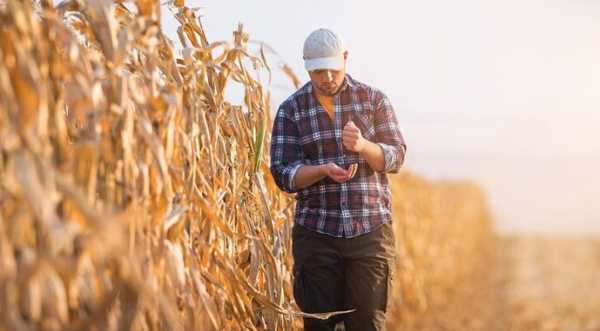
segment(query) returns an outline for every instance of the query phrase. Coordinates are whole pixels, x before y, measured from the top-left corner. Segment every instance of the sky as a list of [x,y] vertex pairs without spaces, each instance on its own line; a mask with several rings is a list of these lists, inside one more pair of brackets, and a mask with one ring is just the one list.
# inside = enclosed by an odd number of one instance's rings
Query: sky
[[[331,28],[343,37],[349,52],[348,73],[358,80],[379,88],[390,98],[408,146],[406,168],[429,178],[469,179],[478,182],[487,192],[498,230],[505,232],[521,232],[551,234],[600,234],[600,91],[600,1],[592,0],[490,0],[366,1],[194,1],[186,0],[188,6],[201,8],[205,30],[210,41],[231,40],[232,32],[241,21],[252,39],[263,41],[275,49],[304,81],[309,80],[302,63],[302,44],[310,32],[321,27]],[[294,91],[282,78],[274,90],[275,105]],[[175,37],[176,25],[165,8],[162,22],[167,35]]]

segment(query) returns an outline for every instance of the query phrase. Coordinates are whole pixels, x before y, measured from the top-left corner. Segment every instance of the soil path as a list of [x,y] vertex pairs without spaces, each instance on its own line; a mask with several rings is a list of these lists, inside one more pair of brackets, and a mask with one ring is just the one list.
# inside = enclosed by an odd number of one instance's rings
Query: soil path
[[502,237],[497,240],[496,247],[492,257],[480,266],[476,278],[456,288],[456,292],[451,302],[441,307],[435,307],[410,323],[391,327],[391,330],[408,331],[436,331],[440,330],[463,331],[600,331],[600,240],[554,238],[520,237]]
[[499,315],[496,321],[492,318],[488,323],[491,330],[504,330],[527,331],[531,330],[552,331],[600,331],[600,241],[588,239],[550,239],[529,237],[500,238],[496,259],[495,275],[492,279],[492,304]]

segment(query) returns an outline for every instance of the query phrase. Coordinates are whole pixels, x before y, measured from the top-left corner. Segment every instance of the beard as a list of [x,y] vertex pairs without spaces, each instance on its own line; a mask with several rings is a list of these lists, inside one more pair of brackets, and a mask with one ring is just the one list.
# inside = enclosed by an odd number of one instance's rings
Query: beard
[[322,95],[329,96],[334,96],[339,90],[339,86],[336,84],[327,84],[329,85],[325,85],[317,86],[317,88],[318,92]]

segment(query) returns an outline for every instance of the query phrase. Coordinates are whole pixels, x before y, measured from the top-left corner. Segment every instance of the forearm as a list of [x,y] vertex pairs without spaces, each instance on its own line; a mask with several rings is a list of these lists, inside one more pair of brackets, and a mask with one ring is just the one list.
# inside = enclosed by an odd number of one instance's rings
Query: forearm
[[294,187],[297,189],[302,189],[310,186],[327,176],[322,165],[304,165],[299,168],[294,177]]
[[377,144],[367,140],[365,140],[365,145],[362,151],[359,153],[365,160],[374,171],[379,172],[383,172],[385,169],[385,158],[384,153],[381,147]]

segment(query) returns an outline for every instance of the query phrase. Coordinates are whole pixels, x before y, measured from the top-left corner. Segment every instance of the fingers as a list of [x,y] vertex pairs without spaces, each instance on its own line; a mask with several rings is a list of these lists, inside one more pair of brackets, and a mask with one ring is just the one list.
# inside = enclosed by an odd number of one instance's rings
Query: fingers
[[347,181],[355,176],[358,168],[358,164],[356,163],[352,163],[347,170],[335,165],[336,168],[332,169],[332,172],[330,176],[333,179],[337,182],[340,183]]
[[350,172],[347,170],[340,167],[336,165],[334,169],[333,167],[332,174],[332,175],[339,178],[343,178],[348,176]]
[[349,169],[350,169],[351,172],[350,177],[351,178],[353,178],[356,174],[358,168],[358,164],[356,163],[355,163],[351,165]]
[[327,175],[332,178],[337,180],[338,179],[342,179],[348,176],[349,175],[349,171],[340,167],[336,164],[334,163],[330,163],[327,168],[328,170]]
[[351,133],[356,134],[360,134],[360,129],[355,125],[353,121],[349,121],[344,127],[343,132],[343,134]]
[[346,123],[345,128],[353,129],[357,129],[358,131],[358,128],[352,120],[351,120]]
[[358,140],[359,136],[360,138],[360,133],[358,132],[350,132],[344,131],[342,135],[343,140],[347,140],[354,141]]
[[327,175],[335,181],[339,183],[345,182],[352,178],[356,175],[358,168],[358,164],[356,163],[351,164],[347,170],[341,167],[334,163],[329,163],[326,168],[327,170]]
[[358,135],[357,133],[344,131],[342,136],[342,140],[344,147],[348,148],[346,149],[351,149],[351,148],[358,140]]
[[342,135],[342,141],[345,148],[352,151],[358,152],[358,148],[360,148],[360,141],[362,137],[360,129],[352,122],[354,121],[349,121],[345,126]]

